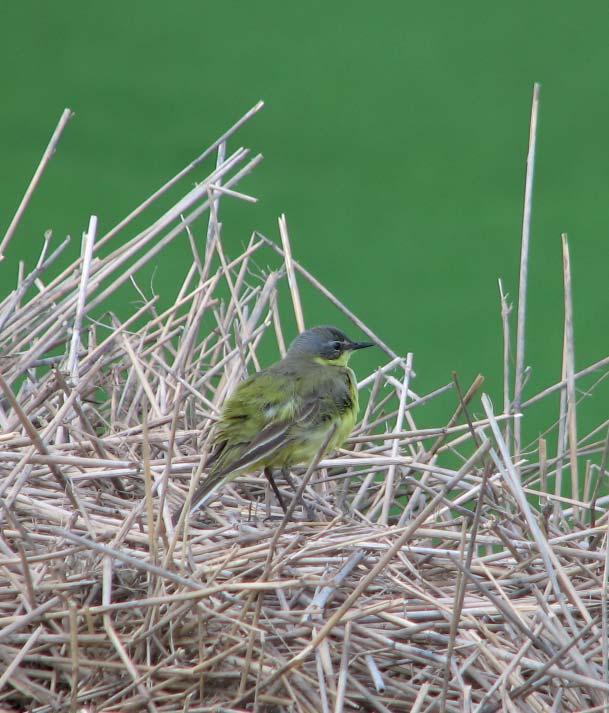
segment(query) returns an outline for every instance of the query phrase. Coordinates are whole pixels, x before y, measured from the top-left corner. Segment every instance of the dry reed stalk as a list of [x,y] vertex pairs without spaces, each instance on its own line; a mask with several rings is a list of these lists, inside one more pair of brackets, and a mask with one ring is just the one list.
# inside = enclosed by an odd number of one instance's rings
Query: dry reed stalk
[[[257,165],[245,148],[229,152],[228,141],[261,107],[260,103],[99,240],[92,217],[79,256],[57,275],[52,271],[67,242],[55,248],[47,234],[34,270],[20,269],[15,288],[0,304],[0,520],[0,704],[8,710],[185,711],[414,711],[489,711],[609,710],[608,584],[606,467],[609,450],[606,421],[577,439],[575,383],[609,364],[609,356],[576,373],[568,248],[564,238],[566,326],[562,381],[523,401],[525,311],[536,107],[535,98],[525,204],[514,399],[509,402],[510,309],[501,283],[503,412],[497,416],[487,395],[481,398],[485,413],[471,418],[483,378],[478,377],[463,397],[456,379],[423,395],[412,390],[412,355],[399,356],[298,262],[282,215],[278,243],[255,233],[237,256],[223,238],[219,213],[226,201],[256,199],[237,190],[239,181]],[[245,375],[285,352],[288,337],[305,323],[297,280],[301,278],[380,347],[379,367],[358,381],[365,406],[362,421],[342,450],[290,476],[299,489],[286,518],[257,473],[240,476],[197,518],[172,524],[172,515],[203,476],[214,423],[226,396]],[[140,271],[180,237],[194,260],[163,301],[138,286]],[[521,447],[527,409],[559,390],[562,396],[558,420],[533,447]],[[155,202],[208,160],[209,174],[160,215]],[[425,403],[449,398],[445,420],[431,429],[416,426]],[[558,457],[549,457],[548,440],[559,430]],[[585,488],[579,488],[578,461],[587,458]],[[134,309],[124,307],[127,288],[141,301]],[[279,300],[279,288],[287,283],[290,301]],[[137,233],[131,228],[134,218],[149,222]]]
[[67,107],[62,113],[61,117],[37,168],[10,224],[5,235],[0,243],[0,261],[4,260],[4,255],[7,246],[14,234],[22,217],[26,210],[30,200],[38,185],[47,165],[55,152],[59,143],[62,134],[70,120],[75,114]]
[[[526,316],[528,281],[528,270],[530,235],[535,164],[540,85],[535,83],[533,90],[528,151],[527,155],[523,215],[518,302],[516,346],[516,357],[514,387],[513,412],[517,414],[521,409],[522,393],[524,385],[526,330]],[[521,448],[521,424],[518,420],[514,425],[514,456],[517,463],[519,459]]]

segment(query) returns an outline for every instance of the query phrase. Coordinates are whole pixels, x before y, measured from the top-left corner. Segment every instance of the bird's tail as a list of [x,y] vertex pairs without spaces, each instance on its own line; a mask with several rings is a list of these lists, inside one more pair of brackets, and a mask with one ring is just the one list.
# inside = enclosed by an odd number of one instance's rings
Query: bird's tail
[[[217,492],[224,484],[228,479],[226,474],[212,472],[204,478],[192,497],[190,502],[189,515],[195,512],[209,503]],[[184,507],[177,511],[173,519],[175,524],[180,519]]]
[[[256,467],[262,463],[268,463],[270,458],[282,448],[289,448],[294,439],[288,435],[293,421],[285,421],[270,424],[261,431],[252,441],[241,448],[228,448],[225,440],[207,459],[206,466],[212,465],[211,471],[191,498],[190,515],[208,504],[218,490],[227,482],[232,480],[247,469]],[[310,416],[315,404],[299,415],[298,421]],[[175,523],[181,515],[180,510],[174,518]]]
[[221,472],[214,473],[212,472],[204,479],[195,492],[191,500],[190,511],[191,514],[195,512],[209,503],[217,492],[225,483],[228,479],[227,475]]

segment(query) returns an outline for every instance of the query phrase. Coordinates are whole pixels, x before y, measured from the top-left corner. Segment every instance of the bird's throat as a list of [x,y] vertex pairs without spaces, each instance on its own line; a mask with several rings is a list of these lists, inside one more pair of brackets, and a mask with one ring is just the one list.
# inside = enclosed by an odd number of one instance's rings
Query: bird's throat
[[330,360],[319,356],[314,358],[314,361],[319,364],[325,366],[346,367],[348,364],[351,355],[351,351],[344,351],[338,358]]

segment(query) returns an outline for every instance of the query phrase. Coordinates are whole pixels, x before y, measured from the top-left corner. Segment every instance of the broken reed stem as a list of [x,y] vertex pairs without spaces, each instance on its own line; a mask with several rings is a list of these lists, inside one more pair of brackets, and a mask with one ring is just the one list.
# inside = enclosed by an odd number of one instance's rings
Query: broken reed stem
[[86,232],[83,236],[81,276],[79,288],[71,342],[67,365],[67,369],[73,379],[77,378],[78,374],[78,354],[80,347],[80,339],[83,319],[85,311],[87,282],[88,283],[97,227],[97,216],[91,216],[88,228]]
[[[404,370],[404,378],[401,387],[399,404],[395,427],[395,431],[402,432],[405,408],[412,368],[413,354],[408,353],[406,363]],[[396,470],[396,465],[390,465],[385,480],[385,491],[382,509],[379,521],[380,524],[387,524],[391,507],[393,506],[395,500],[394,481]],[[395,458],[398,454],[399,442],[395,439],[392,444],[391,453],[391,457]]]
[[[312,274],[296,261],[292,260],[292,264],[297,272],[298,272],[317,290],[336,307],[359,329],[367,336],[389,356],[393,359],[403,360],[399,356],[388,346],[363,322],[354,314],[329,290],[316,279]],[[263,235],[258,233],[261,239],[285,259],[285,252],[277,245]]]
[[[527,156],[523,216],[518,303],[515,374],[513,408],[511,413],[518,413],[521,408],[525,363],[525,339],[529,251],[535,163],[540,86],[536,82],[533,89],[528,151]],[[514,454],[515,462],[519,463],[521,448],[521,423],[517,420],[514,426]]]
[[196,158],[152,194],[141,204],[98,241],[98,249],[102,247],[125,229],[131,222],[145,211],[166,193],[199,166],[211,155],[216,151],[221,144],[226,144],[229,139],[244,125],[264,107],[264,101],[259,101],[235,123],[232,127],[213,142]]
[[[510,360],[511,356],[510,341],[510,328],[509,319],[512,308],[508,303],[507,296],[504,292],[502,280],[498,280],[500,296],[501,314],[503,338],[503,408],[504,414],[509,414],[511,405],[510,392]],[[511,423],[506,420],[505,427],[506,442],[511,442]]]
[[[579,485],[577,447],[576,393],[575,388],[575,357],[571,279],[571,272],[568,240],[566,234],[562,234],[562,241],[564,286],[566,365],[567,397],[567,416],[571,477],[571,497],[579,500]],[[574,509],[573,517],[577,519],[579,514],[577,509]]]
[[4,256],[7,247],[15,232],[26,210],[32,196],[37,187],[44,172],[58,145],[64,130],[70,120],[75,114],[67,107],[63,112],[39,163],[37,168],[10,224],[0,244],[0,261],[4,260]]
[[285,215],[281,215],[279,219],[279,228],[283,251],[285,264],[295,317],[298,332],[305,331],[305,325],[302,307],[292,258],[292,254]]

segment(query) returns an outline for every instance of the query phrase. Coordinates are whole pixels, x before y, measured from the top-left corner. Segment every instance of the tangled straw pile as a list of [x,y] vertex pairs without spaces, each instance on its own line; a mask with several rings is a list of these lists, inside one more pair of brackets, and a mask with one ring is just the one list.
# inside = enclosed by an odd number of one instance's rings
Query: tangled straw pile
[[[220,200],[252,200],[234,189],[258,162],[242,148],[226,156],[226,141],[260,108],[259,104],[196,160],[104,237],[97,238],[95,218],[84,235],[81,257],[53,279],[46,275],[66,244],[52,251],[49,238],[34,272],[19,275],[17,287],[0,306],[0,480],[2,529],[0,535],[0,709],[37,711],[380,711],[608,711],[609,705],[607,518],[602,509],[608,448],[603,425],[577,441],[575,380],[609,364],[608,358],[577,374],[574,370],[568,254],[565,238],[566,327],[564,380],[523,403],[523,310],[518,319],[516,393],[510,398],[509,342],[506,346],[506,403],[500,415],[482,394],[483,418],[473,422],[471,405],[480,398],[480,377],[463,394],[456,379],[424,396],[411,390],[412,355],[402,358],[388,348],[292,257],[285,220],[280,220],[280,245],[256,233],[240,255],[229,257],[221,240]],[[344,451],[293,477],[304,498],[286,519],[257,473],[239,478],[224,489],[219,500],[193,521],[172,525],[172,516],[199,476],[212,425],[225,398],[246,372],[260,368],[260,348],[284,354],[285,307],[277,291],[288,284],[297,328],[304,324],[297,280],[308,282],[382,348],[386,363],[359,383],[367,404],[360,424]],[[159,312],[156,297],[148,298],[126,319],[106,311],[110,300],[174,239],[187,235],[194,259],[172,307]],[[533,403],[560,390],[558,451],[552,456],[544,440],[527,451],[521,444],[520,414]],[[215,151],[217,167],[161,217],[134,235],[131,222]],[[441,428],[417,428],[419,407],[445,393],[454,403]],[[51,145],[0,251],[5,248],[53,149]],[[261,275],[255,265],[274,262],[277,268]],[[192,221],[208,212],[207,230]]]

